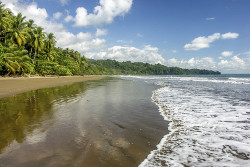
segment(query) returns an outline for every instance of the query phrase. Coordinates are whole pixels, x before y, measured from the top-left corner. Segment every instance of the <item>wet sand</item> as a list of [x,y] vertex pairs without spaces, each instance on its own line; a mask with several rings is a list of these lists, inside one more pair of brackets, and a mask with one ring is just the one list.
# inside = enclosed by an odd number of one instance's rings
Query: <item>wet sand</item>
[[83,82],[59,87],[42,89],[28,92],[10,97],[0,99],[0,167],[61,167],[65,166],[86,167],[135,167],[139,165],[156,146],[160,141],[164,135],[168,133],[168,124],[158,112],[158,107],[151,101],[152,91],[160,87],[148,83],[110,78],[100,80]]
[[35,90],[43,88],[47,88],[71,84],[75,82],[82,82],[90,80],[96,80],[104,78],[106,76],[96,75],[90,75],[86,76],[70,76],[50,77],[23,77],[13,78],[9,77],[5,78],[4,77],[0,77],[0,98],[6,97],[25,92],[32,90]]

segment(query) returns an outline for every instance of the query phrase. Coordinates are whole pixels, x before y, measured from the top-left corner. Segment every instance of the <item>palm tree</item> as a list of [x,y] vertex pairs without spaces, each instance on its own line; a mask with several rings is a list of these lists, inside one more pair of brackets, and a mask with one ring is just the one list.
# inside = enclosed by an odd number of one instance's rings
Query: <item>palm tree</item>
[[48,49],[50,51],[53,49],[56,43],[55,37],[53,33],[49,33],[48,35],[47,33],[47,36],[45,40],[45,45],[46,49]]
[[54,57],[52,56],[51,52],[54,48],[56,44],[56,38],[54,34],[53,33],[49,33],[48,35],[47,33],[47,36],[44,42],[45,43],[45,47],[48,51],[47,57],[48,61],[51,60],[53,61]]
[[1,55],[1,57],[4,62],[4,64],[8,72],[8,74],[12,73],[13,74],[19,73],[20,74],[26,73],[30,73],[34,71],[34,67],[32,63],[31,64],[31,59],[28,55],[28,51],[24,49],[16,47],[17,46],[13,45],[12,46],[8,48],[6,52]]
[[25,16],[23,18],[21,13],[18,13],[18,14],[14,19],[12,26],[12,28],[10,30],[10,39],[14,41],[14,42],[20,46],[25,44],[27,39],[30,37],[29,32],[28,34],[27,22],[24,22]]
[[43,30],[43,28],[42,27],[38,27],[34,29],[32,33],[32,38],[31,45],[34,49],[34,51],[35,51],[33,64],[34,64],[36,59],[36,55],[41,51],[42,51],[43,47],[44,47],[44,43],[43,41],[45,36]]
[[13,54],[9,53],[5,53],[1,55],[1,59],[3,60],[4,64],[4,65],[6,68],[8,72],[7,76],[8,75],[11,73],[15,74],[18,69],[20,66],[18,62],[17,62],[13,56]]
[[31,29],[34,29],[36,26],[36,24],[34,24],[34,20],[30,19],[31,20],[27,21],[27,27]]
[[26,28],[29,34],[29,38],[30,37],[25,46],[28,51],[29,49],[29,55],[31,59],[32,56],[33,49],[32,45],[33,39],[32,40],[33,35],[33,31],[37,26],[38,25],[34,24],[34,20],[30,19],[31,20],[27,21],[27,28]]
[[4,9],[5,4],[4,6],[0,0],[0,37],[2,42],[5,38],[5,35],[7,31],[11,26],[12,20],[10,17],[10,13],[9,9]]
[[45,43],[45,47],[48,51],[47,59],[49,60],[53,60],[54,59],[52,55],[50,53],[54,47],[56,43],[55,37],[53,33],[49,33],[49,35],[48,33],[44,42]]
[[77,51],[73,51],[72,58],[73,56],[74,60],[78,62],[79,65],[81,62],[81,54]]

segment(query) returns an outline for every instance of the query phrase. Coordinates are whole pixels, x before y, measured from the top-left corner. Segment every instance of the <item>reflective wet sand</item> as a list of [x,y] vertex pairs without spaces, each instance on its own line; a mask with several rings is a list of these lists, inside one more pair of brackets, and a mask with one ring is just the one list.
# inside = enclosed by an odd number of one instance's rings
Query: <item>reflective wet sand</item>
[[29,91],[34,90],[45,88],[48,88],[72,84],[76,82],[82,82],[90,80],[96,80],[104,78],[106,76],[96,75],[86,75],[84,76],[67,76],[47,77],[41,77],[37,76],[31,77],[1,77],[0,75],[0,98],[12,96],[18,94]]
[[137,166],[144,160],[151,150],[155,149],[160,140],[167,132],[167,122],[163,120],[158,111],[158,107],[151,101],[152,92],[157,86],[140,82],[130,81],[110,78],[97,81],[92,81],[80,83],[54,88],[43,89],[29,92],[12,97],[0,99],[0,166],[9,167],[30,167],[43,166],[50,167],[54,166],[105,167],[130,167]]

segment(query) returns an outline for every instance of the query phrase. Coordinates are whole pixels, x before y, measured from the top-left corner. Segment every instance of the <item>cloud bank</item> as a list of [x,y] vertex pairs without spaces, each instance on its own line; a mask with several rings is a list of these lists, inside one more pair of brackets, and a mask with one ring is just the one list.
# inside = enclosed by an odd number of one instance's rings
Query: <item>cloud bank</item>
[[231,59],[227,60],[221,60],[218,62],[211,57],[205,57],[200,59],[198,58],[192,58],[188,60],[178,60],[174,58],[167,60],[167,65],[170,66],[178,66],[178,67],[191,69],[192,68],[204,69],[215,70],[221,71],[222,73],[229,74],[239,73],[244,74],[249,74],[250,68],[250,56],[248,56],[245,58],[241,58],[237,56],[233,56]]
[[158,48],[150,46],[151,45],[146,45],[141,49],[133,47],[115,46],[109,48],[97,53],[86,53],[86,56],[93,59],[114,59],[118,61],[123,61],[140,62],[144,62],[154,64],[161,63],[159,64],[164,64],[167,62],[166,61],[162,56],[162,55],[158,53]]
[[[223,73],[249,73],[250,69],[250,53],[246,52],[246,53],[237,54],[229,59],[223,59],[218,61],[211,57],[197,58],[193,57],[187,60],[183,59],[179,60],[175,58],[166,59],[159,53],[159,49],[157,47],[153,47],[149,45],[147,45],[140,49],[133,47],[129,47],[115,46],[103,50],[99,52],[87,52],[86,57],[93,59],[113,59],[121,62],[125,61],[138,62],[144,62],[152,64],[156,64],[159,63],[171,67],[178,67],[190,69],[196,68],[200,69],[217,70]],[[247,54],[247,57],[243,58],[238,57],[240,56],[244,57],[243,54]]]

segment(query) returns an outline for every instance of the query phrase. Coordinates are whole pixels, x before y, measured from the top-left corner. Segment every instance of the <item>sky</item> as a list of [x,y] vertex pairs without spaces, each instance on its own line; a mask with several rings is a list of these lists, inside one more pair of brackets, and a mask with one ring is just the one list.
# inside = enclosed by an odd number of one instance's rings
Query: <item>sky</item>
[[27,19],[33,19],[38,26],[42,26],[47,33],[51,32],[55,34],[58,47],[73,49],[78,51],[87,58],[98,59],[114,59],[120,61],[145,62],[153,64],[160,63],[167,66],[175,66],[183,68],[194,68],[214,70],[218,70],[225,74],[250,74],[250,0],[2,0],[6,8],[10,8],[16,15],[20,11]]

